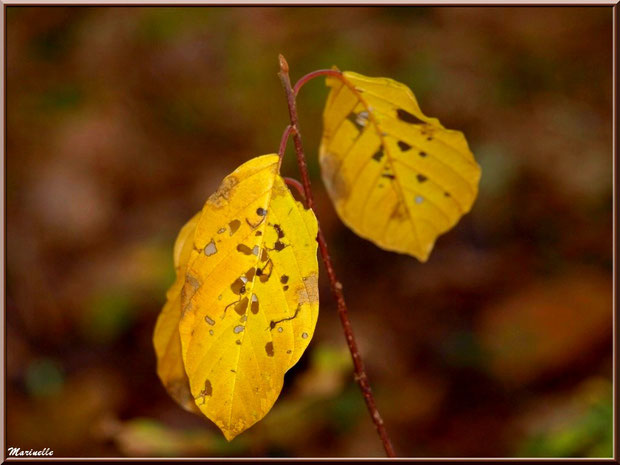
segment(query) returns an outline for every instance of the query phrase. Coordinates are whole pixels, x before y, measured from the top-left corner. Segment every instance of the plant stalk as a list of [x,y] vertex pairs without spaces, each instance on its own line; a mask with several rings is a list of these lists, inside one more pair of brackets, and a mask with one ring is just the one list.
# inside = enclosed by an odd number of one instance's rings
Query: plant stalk
[[[354,369],[354,377],[359,385],[372,420],[388,457],[395,457],[395,453],[381,416],[376,405],[362,359],[349,318],[347,307],[343,292],[343,286],[337,278],[324,236],[319,226],[317,238],[321,256],[327,272],[332,293],[337,303],[338,313],[349,350],[353,359]],[[337,71],[325,70],[309,74],[300,80],[293,89],[290,81],[288,64],[281,54],[279,58],[280,66],[279,76],[286,93],[290,122],[290,126],[285,131],[283,138],[284,144],[289,135],[292,134],[307,207],[314,210],[314,201],[299,129],[296,102],[296,93],[303,84],[313,77],[326,74],[339,75]],[[284,153],[281,145],[280,154]]]
[[309,73],[298,80],[293,88],[293,92],[295,96],[297,95],[302,86],[306,84],[309,81],[317,77],[329,75],[341,78],[342,74],[340,71],[334,69],[330,70],[325,69],[323,70],[317,70]]

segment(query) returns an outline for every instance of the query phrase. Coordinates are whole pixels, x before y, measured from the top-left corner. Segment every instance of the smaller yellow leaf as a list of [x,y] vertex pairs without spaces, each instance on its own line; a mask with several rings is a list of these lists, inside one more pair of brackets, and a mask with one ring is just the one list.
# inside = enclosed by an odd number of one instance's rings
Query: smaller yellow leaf
[[477,195],[480,169],[473,156],[462,133],[444,128],[437,119],[423,115],[411,90],[403,84],[387,78],[372,78],[351,72],[343,72],[339,78],[330,76],[326,83],[331,89],[323,116],[324,128],[319,157],[323,179],[338,214],[345,224],[359,235],[388,250],[409,254],[422,261],[426,261],[438,236],[452,228],[464,214],[470,210]]
[[191,412],[200,413],[190,392],[189,383],[184,367],[181,352],[181,344],[178,327],[181,316],[181,294],[185,279],[185,271],[192,247],[196,227],[200,215],[200,211],[190,219],[181,229],[174,245],[173,257],[176,274],[176,279],[167,293],[167,300],[157,320],[153,336],[153,341],[157,358],[157,373],[171,397],[185,409]]

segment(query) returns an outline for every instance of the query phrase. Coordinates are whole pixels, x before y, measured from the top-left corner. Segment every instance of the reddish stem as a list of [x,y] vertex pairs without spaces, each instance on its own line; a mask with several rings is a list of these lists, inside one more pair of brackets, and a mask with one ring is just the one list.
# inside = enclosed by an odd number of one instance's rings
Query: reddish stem
[[[370,415],[382,442],[387,456],[395,457],[394,450],[375,402],[362,359],[356,341],[348,315],[348,311],[343,292],[343,286],[337,279],[332,262],[323,233],[319,228],[317,239],[321,256],[327,272],[332,292],[337,302],[338,312],[348,346],[353,360],[355,379],[360,387]],[[284,57],[280,54],[280,71],[279,76],[286,92],[290,121],[290,126],[294,129],[288,133],[292,133],[307,206],[312,209],[314,204],[313,196],[299,129],[296,105],[296,94],[291,85],[288,65]],[[314,77],[321,75],[340,75],[338,71],[322,70],[307,75],[295,85],[295,89],[299,90],[303,84]]]
[[306,198],[303,189],[303,187],[300,182],[295,179],[287,177],[285,177],[284,180],[286,184],[296,189],[300,196],[304,200],[304,204],[306,202]]
[[317,77],[327,75],[333,76],[341,78],[342,73],[337,70],[331,70],[326,69],[322,70],[318,70],[307,74],[298,80],[293,89],[294,96],[296,96],[301,88],[309,81]]
[[282,163],[283,157],[284,156],[288,140],[291,133],[295,131],[294,127],[290,125],[288,125],[285,129],[282,135],[278,153],[279,156],[278,169],[279,170]]

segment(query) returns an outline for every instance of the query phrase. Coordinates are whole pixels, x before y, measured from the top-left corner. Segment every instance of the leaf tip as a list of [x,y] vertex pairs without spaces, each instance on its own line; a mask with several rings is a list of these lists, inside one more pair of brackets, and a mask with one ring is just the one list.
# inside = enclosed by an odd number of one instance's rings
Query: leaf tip
[[432,242],[425,247],[421,248],[420,252],[419,253],[413,255],[422,263],[426,263],[429,259],[434,249],[435,245],[435,240],[432,241]]
[[430,252],[424,255],[417,255],[416,257],[420,262],[421,263],[426,263],[428,260],[430,256]]
[[246,429],[241,429],[241,430],[233,428],[231,428],[223,424],[217,424],[216,422],[216,424],[224,436],[227,442],[231,442],[234,439]]
[[238,434],[234,434],[226,430],[222,430],[222,432],[227,442],[231,442],[237,435]]

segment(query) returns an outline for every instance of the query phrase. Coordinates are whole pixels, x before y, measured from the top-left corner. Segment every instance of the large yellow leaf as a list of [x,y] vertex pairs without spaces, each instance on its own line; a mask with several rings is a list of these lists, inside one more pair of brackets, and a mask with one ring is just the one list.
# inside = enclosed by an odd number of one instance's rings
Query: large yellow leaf
[[218,190],[207,200],[197,224],[182,295],[182,316],[179,326],[182,348],[182,355],[192,394],[199,409],[221,429],[227,439],[231,439],[261,419],[270,410],[281,390],[285,372],[297,362],[312,337],[318,316],[317,222],[313,212],[295,201],[279,174],[278,155],[265,155],[248,161],[223,180]]
[[324,114],[324,129],[320,152],[322,176],[341,220],[359,235],[388,250],[410,254],[422,261],[426,261],[438,236],[453,227],[463,214],[469,211],[477,195],[480,170],[461,132],[445,129],[437,119],[424,116],[411,90],[402,84],[387,78],[370,78],[351,72],[343,72],[341,78],[329,76],[326,83],[331,88]]
[[181,344],[178,327],[181,316],[181,291],[185,282],[185,270],[192,249],[195,230],[201,213],[198,213],[183,226],[174,244],[173,256],[176,275],[176,280],[167,292],[167,300],[157,320],[153,336],[153,341],[157,358],[157,373],[172,398],[188,411],[199,413],[199,411],[190,392],[189,383],[183,364],[181,353]]

